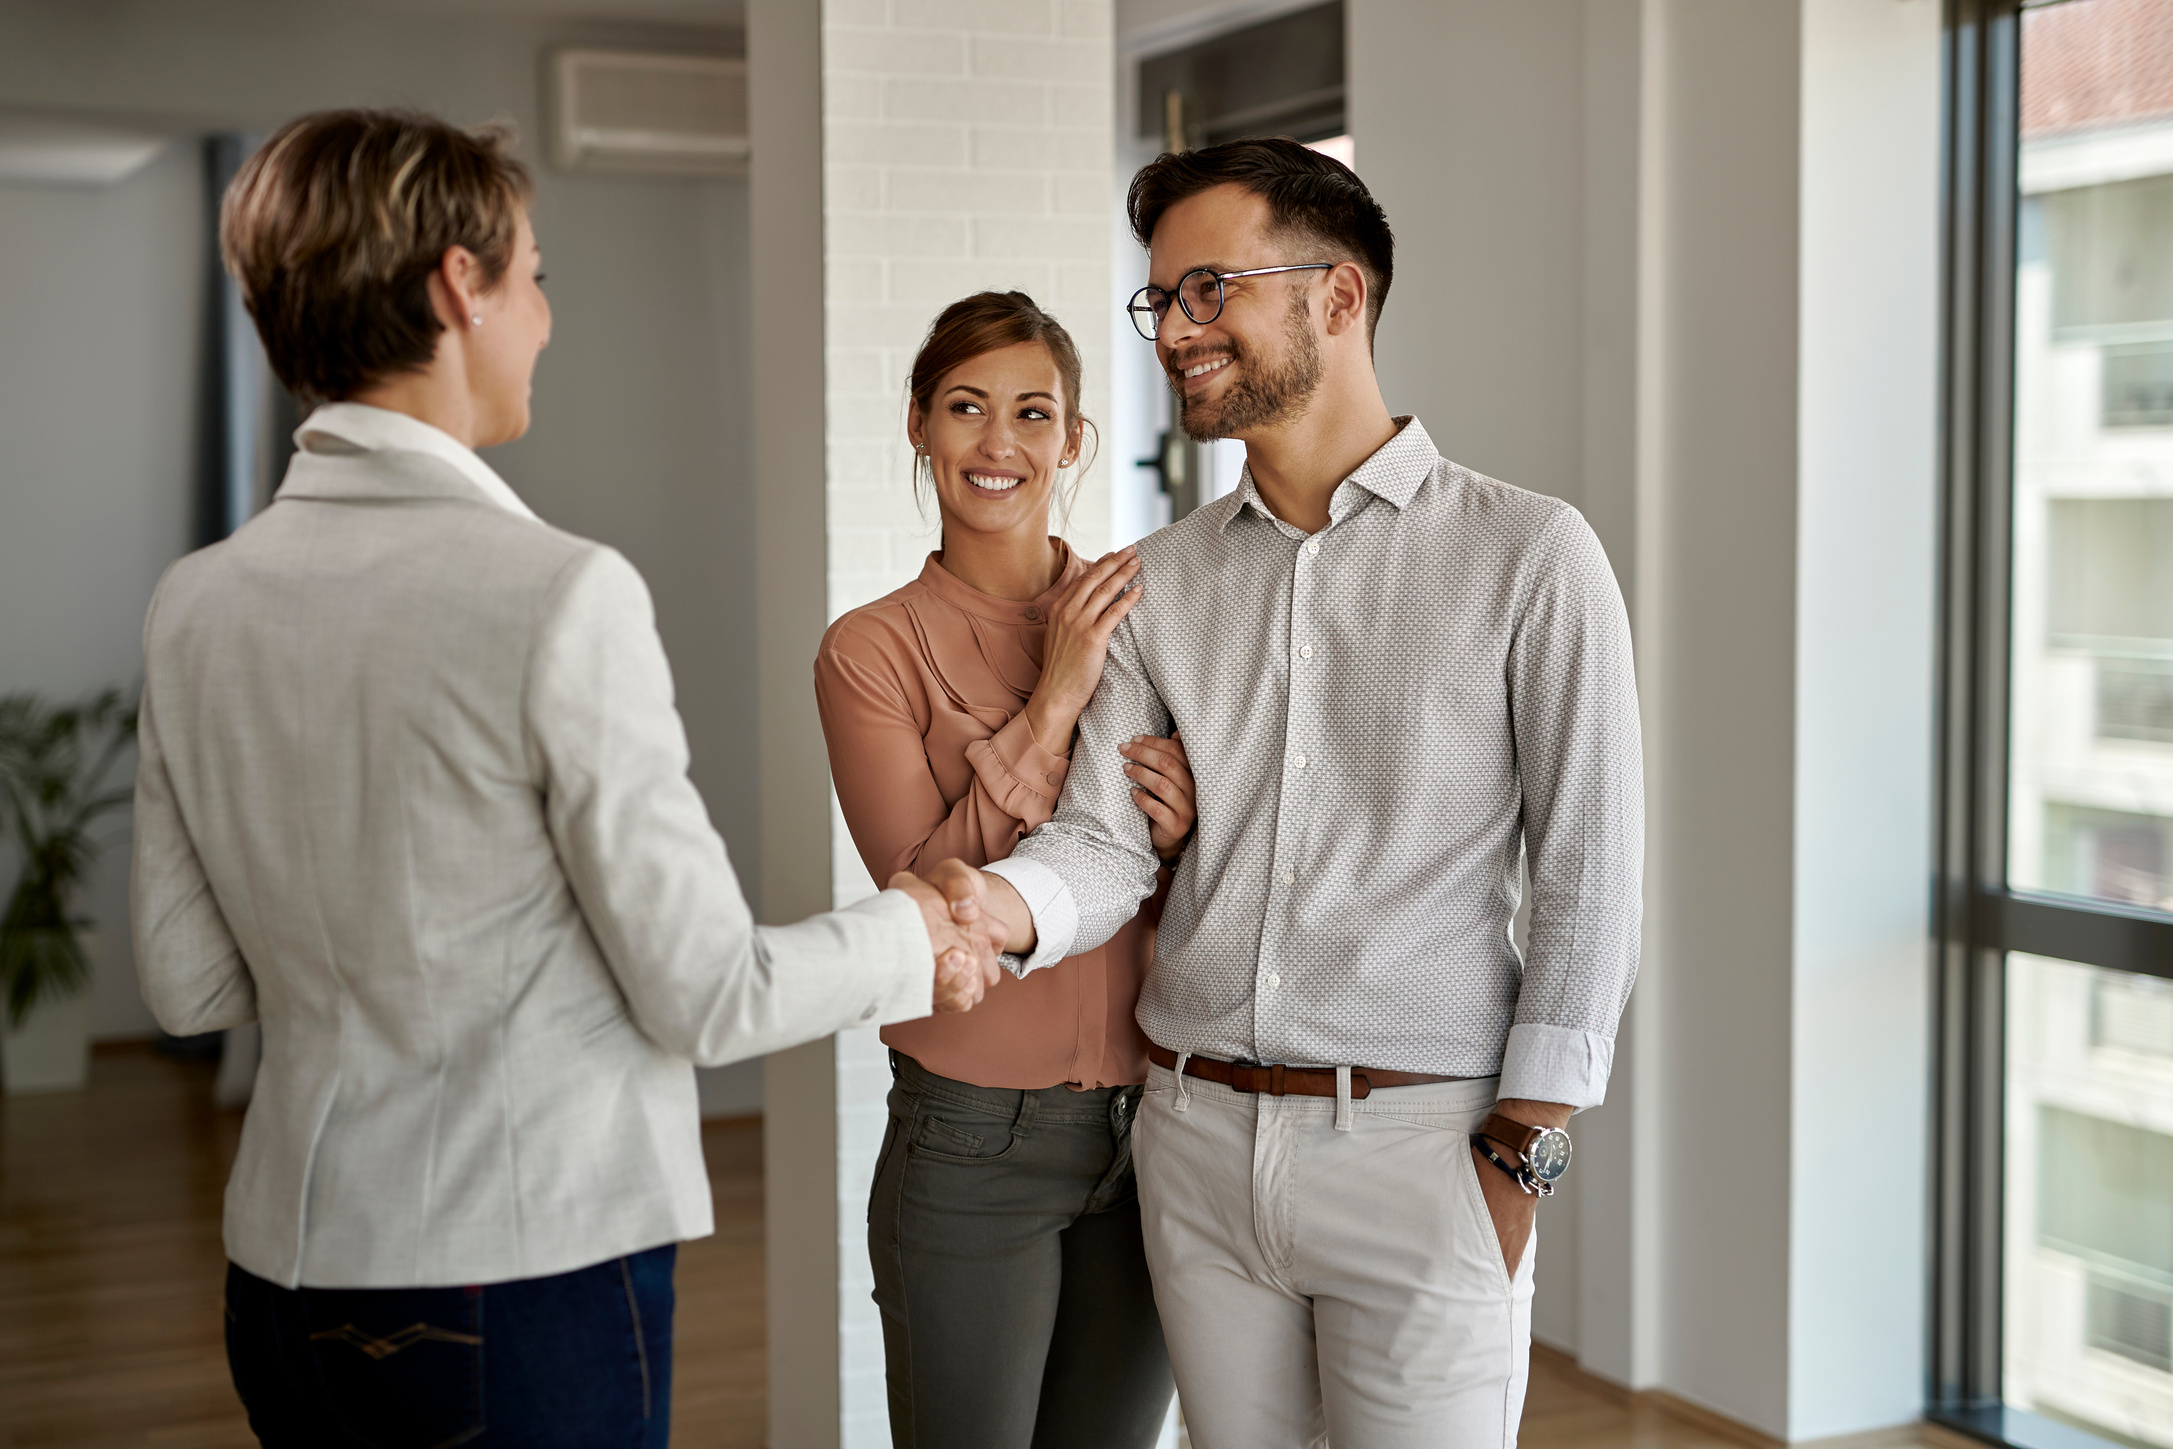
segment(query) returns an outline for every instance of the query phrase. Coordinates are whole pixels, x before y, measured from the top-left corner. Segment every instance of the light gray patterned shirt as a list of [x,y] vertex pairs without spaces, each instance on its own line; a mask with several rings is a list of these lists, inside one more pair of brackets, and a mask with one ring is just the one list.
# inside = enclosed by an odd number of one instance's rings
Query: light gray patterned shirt
[[[1055,817],[995,865],[1033,909],[1039,940],[1022,973],[1105,941],[1154,889],[1157,860],[1116,750],[1129,737],[1181,729],[1196,776],[1198,819],[1167,900],[1137,1019],[1162,1047],[1228,1059],[1501,1077],[1501,1095],[1587,1106],[1601,1101],[1638,955],[1643,823],[1640,736],[1627,618],[1599,541],[1572,506],[1486,478],[1441,458],[1421,424],[1405,419],[1398,434],[1334,491],[1328,528],[1310,537],[1268,511],[1246,470],[1238,490],[1139,543],[1147,594],[1115,633]],[[1512,940],[1523,850],[1527,855],[1533,908],[1524,960]]]

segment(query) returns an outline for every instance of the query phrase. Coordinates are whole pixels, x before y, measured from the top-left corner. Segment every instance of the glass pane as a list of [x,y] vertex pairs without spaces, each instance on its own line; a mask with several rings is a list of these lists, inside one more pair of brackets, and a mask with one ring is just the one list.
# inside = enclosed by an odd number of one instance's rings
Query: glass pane
[[2008,1067],[2006,1143],[2005,1396],[2009,1403],[2136,1443],[2173,1446],[2173,983],[2017,953],[2008,958]]
[[[2173,910],[2173,0],[2070,0],[2026,11],[2022,21],[2022,139],[2018,259],[2009,880],[2016,886]],[[2155,1323],[2157,1312],[2105,1297],[2090,1323]]]

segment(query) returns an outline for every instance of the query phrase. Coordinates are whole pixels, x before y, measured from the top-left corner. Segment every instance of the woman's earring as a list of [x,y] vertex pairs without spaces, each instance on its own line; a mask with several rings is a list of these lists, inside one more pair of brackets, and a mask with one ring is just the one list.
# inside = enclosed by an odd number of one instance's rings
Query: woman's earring
[[480,327],[482,323],[482,319],[479,314],[471,314],[471,324],[476,327]]

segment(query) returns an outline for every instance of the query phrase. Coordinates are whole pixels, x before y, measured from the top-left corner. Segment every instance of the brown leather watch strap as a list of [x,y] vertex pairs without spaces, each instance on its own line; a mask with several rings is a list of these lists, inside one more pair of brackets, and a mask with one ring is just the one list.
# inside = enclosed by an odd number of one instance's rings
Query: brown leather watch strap
[[1518,1122],[1499,1113],[1493,1113],[1481,1125],[1478,1133],[1525,1155],[1546,1129]]

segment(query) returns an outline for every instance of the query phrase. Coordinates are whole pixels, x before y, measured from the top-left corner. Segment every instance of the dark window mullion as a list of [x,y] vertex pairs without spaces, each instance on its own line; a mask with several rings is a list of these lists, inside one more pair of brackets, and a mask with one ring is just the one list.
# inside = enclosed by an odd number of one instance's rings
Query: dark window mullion
[[2004,959],[1978,932],[1982,897],[2004,891],[2010,517],[2012,505],[2012,401],[2018,27],[2014,0],[1950,0],[1946,49],[1947,112],[1945,532],[1942,572],[1942,674],[1937,993],[1933,1328],[1928,1395],[1937,1412],[1958,1413],[2000,1401],[2001,1310],[2004,1029]]

